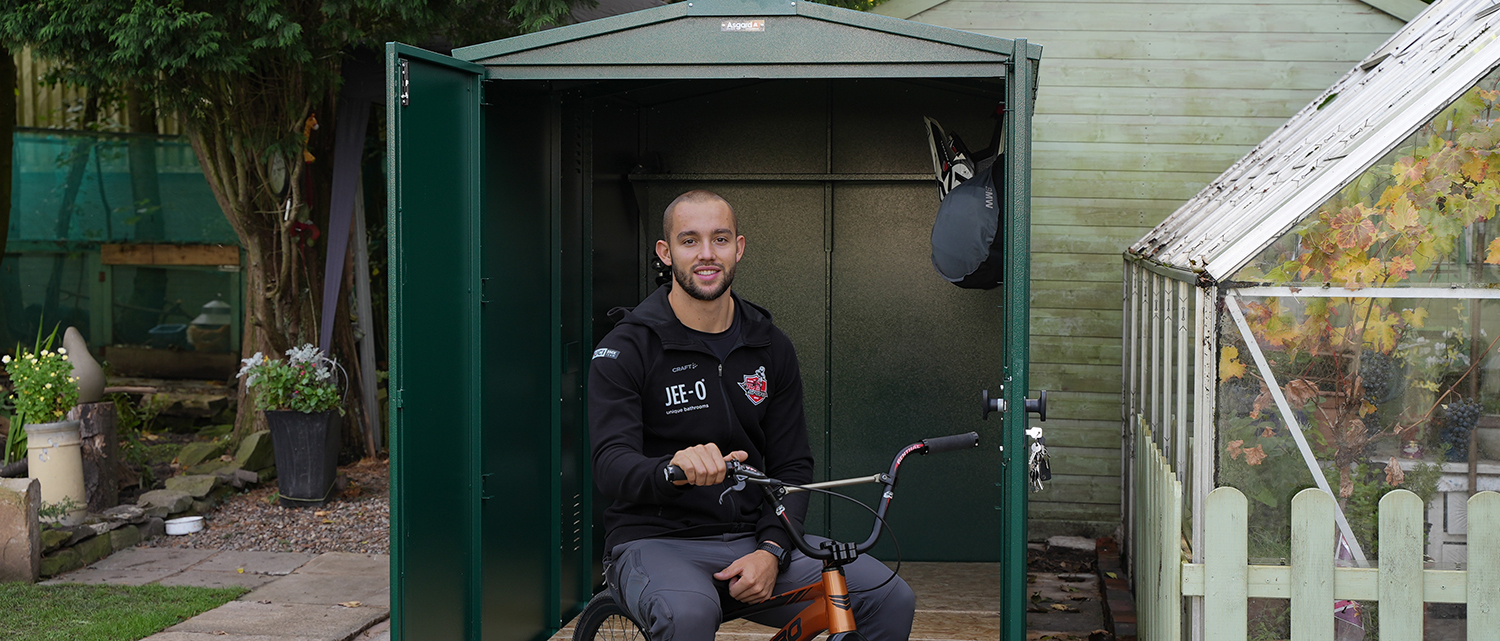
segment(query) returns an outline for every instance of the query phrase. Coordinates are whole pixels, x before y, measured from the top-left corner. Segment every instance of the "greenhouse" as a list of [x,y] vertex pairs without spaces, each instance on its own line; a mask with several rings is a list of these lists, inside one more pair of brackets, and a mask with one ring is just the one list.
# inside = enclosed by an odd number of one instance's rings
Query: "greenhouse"
[[[1327,638],[1336,624],[1344,638],[1461,638],[1494,615],[1489,591],[1457,589],[1491,567],[1492,545],[1467,536],[1472,494],[1500,488],[1500,205],[1500,6],[1458,0],[1437,2],[1127,251],[1124,281],[1125,510],[1144,638]],[[1348,571],[1328,569],[1326,601],[1309,605],[1297,600],[1317,583],[1298,580],[1299,537],[1293,519],[1308,487],[1329,496],[1330,536],[1307,546]],[[1403,500],[1413,505],[1412,561],[1395,559],[1395,536],[1382,556],[1381,540]],[[1260,579],[1224,582],[1216,550],[1240,557],[1236,572]],[[1240,596],[1236,608],[1204,607],[1226,584]],[[1414,581],[1398,599],[1397,571],[1413,563]],[[1359,592],[1344,577],[1368,577],[1381,587]],[[1243,543],[1220,536],[1227,522],[1244,528]],[[1222,520],[1215,503],[1243,505]],[[1318,636],[1298,636],[1297,629],[1319,630]]]

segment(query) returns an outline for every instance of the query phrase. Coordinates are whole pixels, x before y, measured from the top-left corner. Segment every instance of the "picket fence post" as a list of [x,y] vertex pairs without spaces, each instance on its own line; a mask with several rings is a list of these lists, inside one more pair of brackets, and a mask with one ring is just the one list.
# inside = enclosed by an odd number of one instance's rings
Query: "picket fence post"
[[1469,535],[1467,543],[1468,562],[1466,579],[1467,615],[1467,639],[1481,639],[1494,634],[1500,629],[1500,494],[1486,490],[1469,497],[1467,510]]
[[1420,640],[1423,634],[1423,594],[1424,578],[1423,574],[1424,504],[1415,494],[1407,490],[1397,489],[1386,494],[1379,502],[1378,514],[1379,522],[1378,580],[1381,638],[1396,640]]
[[1247,500],[1241,492],[1231,487],[1221,487],[1210,492],[1205,503],[1206,525],[1204,558],[1205,576],[1204,614],[1206,638],[1216,641],[1245,641],[1248,633],[1247,608],[1248,591],[1247,540]]
[[1291,505],[1291,562],[1292,580],[1290,588],[1291,604],[1291,641],[1333,641],[1335,628],[1333,606],[1334,600],[1334,579],[1335,523],[1333,515],[1337,507],[1332,496],[1317,487],[1301,490],[1294,498]]

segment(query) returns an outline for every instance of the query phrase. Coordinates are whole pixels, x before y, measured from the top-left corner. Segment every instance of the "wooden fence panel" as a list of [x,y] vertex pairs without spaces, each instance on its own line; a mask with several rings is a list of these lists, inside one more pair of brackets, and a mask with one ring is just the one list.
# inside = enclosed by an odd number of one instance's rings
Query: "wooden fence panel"
[[1386,494],[1379,502],[1379,596],[1381,636],[1387,639],[1421,639],[1423,632],[1423,590],[1419,589],[1423,584],[1424,507],[1420,498],[1410,491],[1398,489]]
[[1248,632],[1247,605],[1247,502],[1243,494],[1233,488],[1217,488],[1208,495],[1205,507],[1206,524],[1205,547],[1203,553],[1205,572],[1204,618],[1207,638],[1217,641],[1245,641]]
[[[1202,564],[1181,562],[1177,597],[1203,596],[1206,639],[1240,641],[1246,638],[1248,598],[1291,599],[1291,641],[1331,641],[1334,637],[1333,600],[1378,601],[1381,640],[1423,640],[1426,603],[1466,603],[1468,639],[1492,639],[1500,628],[1500,536],[1471,537],[1466,568],[1461,570],[1424,569],[1423,546],[1426,516],[1420,498],[1406,490],[1395,489],[1382,498],[1379,508],[1379,560],[1377,568],[1336,567],[1335,554],[1334,498],[1317,489],[1303,490],[1292,502],[1292,541],[1290,565],[1246,565],[1246,499],[1236,488],[1222,487],[1210,493],[1206,506],[1207,527]],[[1500,493],[1485,491],[1471,497],[1467,506],[1470,532],[1500,532]]]
[[1467,639],[1481,639],[1500,631],[1500,537],[1495,536],[1500,533],[1500,494],[1492,492],[1481,492],[1469,497],[1467,511],[1469,532],[1482,533],[1487,535],[1469,537],[1467,548],[1468,560],[1466,583],[1467,609]]
[[1337,507],[1332,496],[1318,488],[1309,488],[1301,491],[1293,499],[1291,511],[1292,527],[1291,558],[1291,641],[1332,641],[1334,637],[1334,580],[1335,522],[1332,517]]

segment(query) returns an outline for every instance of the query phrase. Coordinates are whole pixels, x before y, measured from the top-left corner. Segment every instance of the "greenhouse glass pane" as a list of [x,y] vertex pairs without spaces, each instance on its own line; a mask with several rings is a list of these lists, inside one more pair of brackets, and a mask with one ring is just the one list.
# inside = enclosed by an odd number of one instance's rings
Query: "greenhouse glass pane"
[[[1250,500],[1250,556],[1276,559],[1288,555],[1290,501],[1295,493],[1316,483],[1292,430],[1300,430],[1319,473],[1342,502],[1353,535],[1367,558],[1377,559],[1375,508],[1381,496],[1398,487],[1411,490],[1442,515],[1463,507],[1463,501],[1449,501],[1448,493],[1467,499],[1471,436],[1479,489],[1500,490],[1500,300],[1277,297],[1243,297],[1237,302],[1255,343],[1247,343],[1233,314],[1225,314],[1219,357],[1218,485],[1240,488]],[[1463,563],[1464,519],[1456,513],[1434,524],[1425,543],[1427,556],[1440,563]],[[1269,370],[1263,370],[1253,354],[1259,349]],[[1280,391],[1285,407],[1278,401],[1272,387]]]
[[1494,221],[1500,199],[1500,115],[1500,70],[1495,70],[1352,181],[1235,274],[1234,281],[1298,286],[1327,284],[1346,287],[1405,287],[1500,282],[1500,222]]

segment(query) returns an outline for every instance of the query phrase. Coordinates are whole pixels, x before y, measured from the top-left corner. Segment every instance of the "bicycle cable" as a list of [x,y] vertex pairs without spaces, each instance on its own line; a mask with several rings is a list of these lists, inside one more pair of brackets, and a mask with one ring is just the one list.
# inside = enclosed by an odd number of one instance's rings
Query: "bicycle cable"
[[898,538],[894,530],[880,514],[865,503],[847,495],[822,488],[814,488],[782,482],[783,487],[793,487],[805,491],[825,494],[852,502],[867,510],[880,522],[880,526],[889,532],[897,557],[895,568],[891,570],[891,575],[878,585],[860,590],[849,590],[850,594],[873,592],[885,586],[898,575],[902,562],[902,555]]

